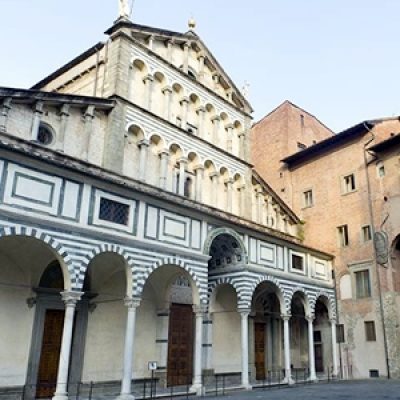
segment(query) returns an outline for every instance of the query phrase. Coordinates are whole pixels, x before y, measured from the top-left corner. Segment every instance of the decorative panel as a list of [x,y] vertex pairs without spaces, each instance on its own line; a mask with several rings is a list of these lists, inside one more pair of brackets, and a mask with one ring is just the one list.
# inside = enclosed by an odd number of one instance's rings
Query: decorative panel
[[315,276],[318,278],[326,278],[327,276],[327,263],[321,260],[315,260]]
[[191,246],[192,248],[197,250],[201,250],[201,242],[202,230],[201,221],[196,220],[192,220],[191,227]]
[[74,219],[75,220],[79,218],[80,206],[80,198],[82,194],[82,185],[70,181],[66,181],[62,195],[62,200],[61,215],[66,218]]
[[264,242],[258,241],[258,264],[274,267],[276,266],[276,246],[271,244],[268,244]]
[[251,263],[257,263],[257,240],[253,238],[250,238],[249,241],[249,259]]
[[189,248],[189,235],[190,219],[162,210],[160,212],[161,227],[160,234],[160,240],[173,244],[183,245]]
[[7,178],[4,196],[4,203],[25,208],[57,215],[61,189],[62,179],[52,176],[19,166],[11,164],[8,169]]
[[149,239],[158,239],[158,229],[160,221],[159,211],[161,211],[159,209],[151,206],[147,206],[146,210],[145,229],[145,237]]

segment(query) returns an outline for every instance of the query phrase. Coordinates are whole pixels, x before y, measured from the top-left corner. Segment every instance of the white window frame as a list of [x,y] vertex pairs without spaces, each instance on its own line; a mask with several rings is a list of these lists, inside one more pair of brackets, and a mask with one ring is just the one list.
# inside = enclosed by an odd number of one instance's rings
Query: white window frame
[[[342,195],[344,195],[356,192],[357,190],[357,183],[356,176],[354,172],[352,172],[345,175],[341,176],[341,187]],[[346,179],[350,177],[353,177],[354,188],[349,190],[348,186],[346,182]]]
[[[302,275],[306,275],[307,271],[306,260],[306,255],[303,253],[302,253],[292,250],[289,249],[289,266],[290,272],[291,272]],[[293,263],[292,256],[297,256],[303,259],[303,269],[301,270],[294,268],[293,267]]]
[[[358,263],[349,265],[349,268],[351,276],[351,281],[353,298],[354,300],[358,300],[371,299],[373,296],[373,291],[374,291],[371,278],[372,261],[368,260],[369,261],[365,261]],[[370,296],[364,297],[359,297],[357,296],[357,292],[356,273],[360,272],[364,272],[362,271],[368,271],[369,281]]]
[[[372,230],[371,225],[367,224],[369,225],[363,225],[361,228],[361,243],[370,243],[372,240]],[[364,229],[368,228],[369,228],[369,234],[370,238],[367,240],[365,240],[365,239]]]
[[[338,242],[338,247],[341,248],[346,248],[350,246],[350,242],[349,229],[348,224],[344,224],[336,227]],[[346,227],[347,233],[347,244],[343,244],[344,240],[344,236],[342,236],[340,229],[341,228],[343,228]]]
[[[303,191],[303,208],[310,208],[314,206],[315,204],[314,197],[314,193],[313,189],[310,188]],[[309,204],[307,204],[307,198],[306,194],[309,193],[311,193],[311,203]]]

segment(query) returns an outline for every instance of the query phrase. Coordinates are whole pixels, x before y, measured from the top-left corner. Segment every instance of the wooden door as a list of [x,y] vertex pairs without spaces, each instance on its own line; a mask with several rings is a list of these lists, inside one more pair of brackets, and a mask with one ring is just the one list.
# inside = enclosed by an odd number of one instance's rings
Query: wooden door
[[60,354],[64,320],[64,310],[47,310],[45,317],[42,345],[39,366],[36,394],[36,398],[51,398],[55,392]]
[[172,304],[170,309],[169,326],[168,349],[167,380],[167,385],[171,386],[186,385],[192,383],[193,367],[193,311],[191,305]]
[[314,345],[315,357],[315,364],[316,372],[324,372],[323,357],[323,347],[321,343]]
[[266,375],[265,372],[265,329],[266,325],[263,323],[255,323],[254,326],[255,348],[255,357],[256,379],[259,380],[264,380]]

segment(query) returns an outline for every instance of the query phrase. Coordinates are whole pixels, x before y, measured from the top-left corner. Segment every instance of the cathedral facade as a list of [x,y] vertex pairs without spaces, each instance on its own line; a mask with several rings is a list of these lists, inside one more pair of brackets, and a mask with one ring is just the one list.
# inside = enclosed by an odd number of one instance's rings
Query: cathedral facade
[[201,394],[204,389],[204,374],[226,373],[237,377],[241,387],[248,388],[265,378],[269,370],[282,370],[282,382],[292,383],[292,369],[307,368],[311,381],[329,367],[335,376],[338,372],[336,337],[336,307],[331,254],[301,244],[299,218],[255,171],[250,162],[251,106],[195,32],[192,20],[187,33],[179,33],[135,24],[123,13],[107,32],[108,40],[91,48],[29,89],[0,88],[0,319],[3,325],[0,340],[0,393],[24,393],[24,399],[53,397],[64,400],[84,382],[116,383],[122,399],[131,399],[134,380],[150,378],[152,368],[162,386],[190,385],[191,391]]

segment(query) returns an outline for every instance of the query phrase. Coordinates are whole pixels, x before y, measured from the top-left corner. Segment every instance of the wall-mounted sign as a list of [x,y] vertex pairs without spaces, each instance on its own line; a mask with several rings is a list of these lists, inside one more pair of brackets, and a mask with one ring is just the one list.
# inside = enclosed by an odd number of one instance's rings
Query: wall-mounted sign
[[148,364],[148,370],[152,371],[157,370],[157,362],[155,361],[149,361]]

